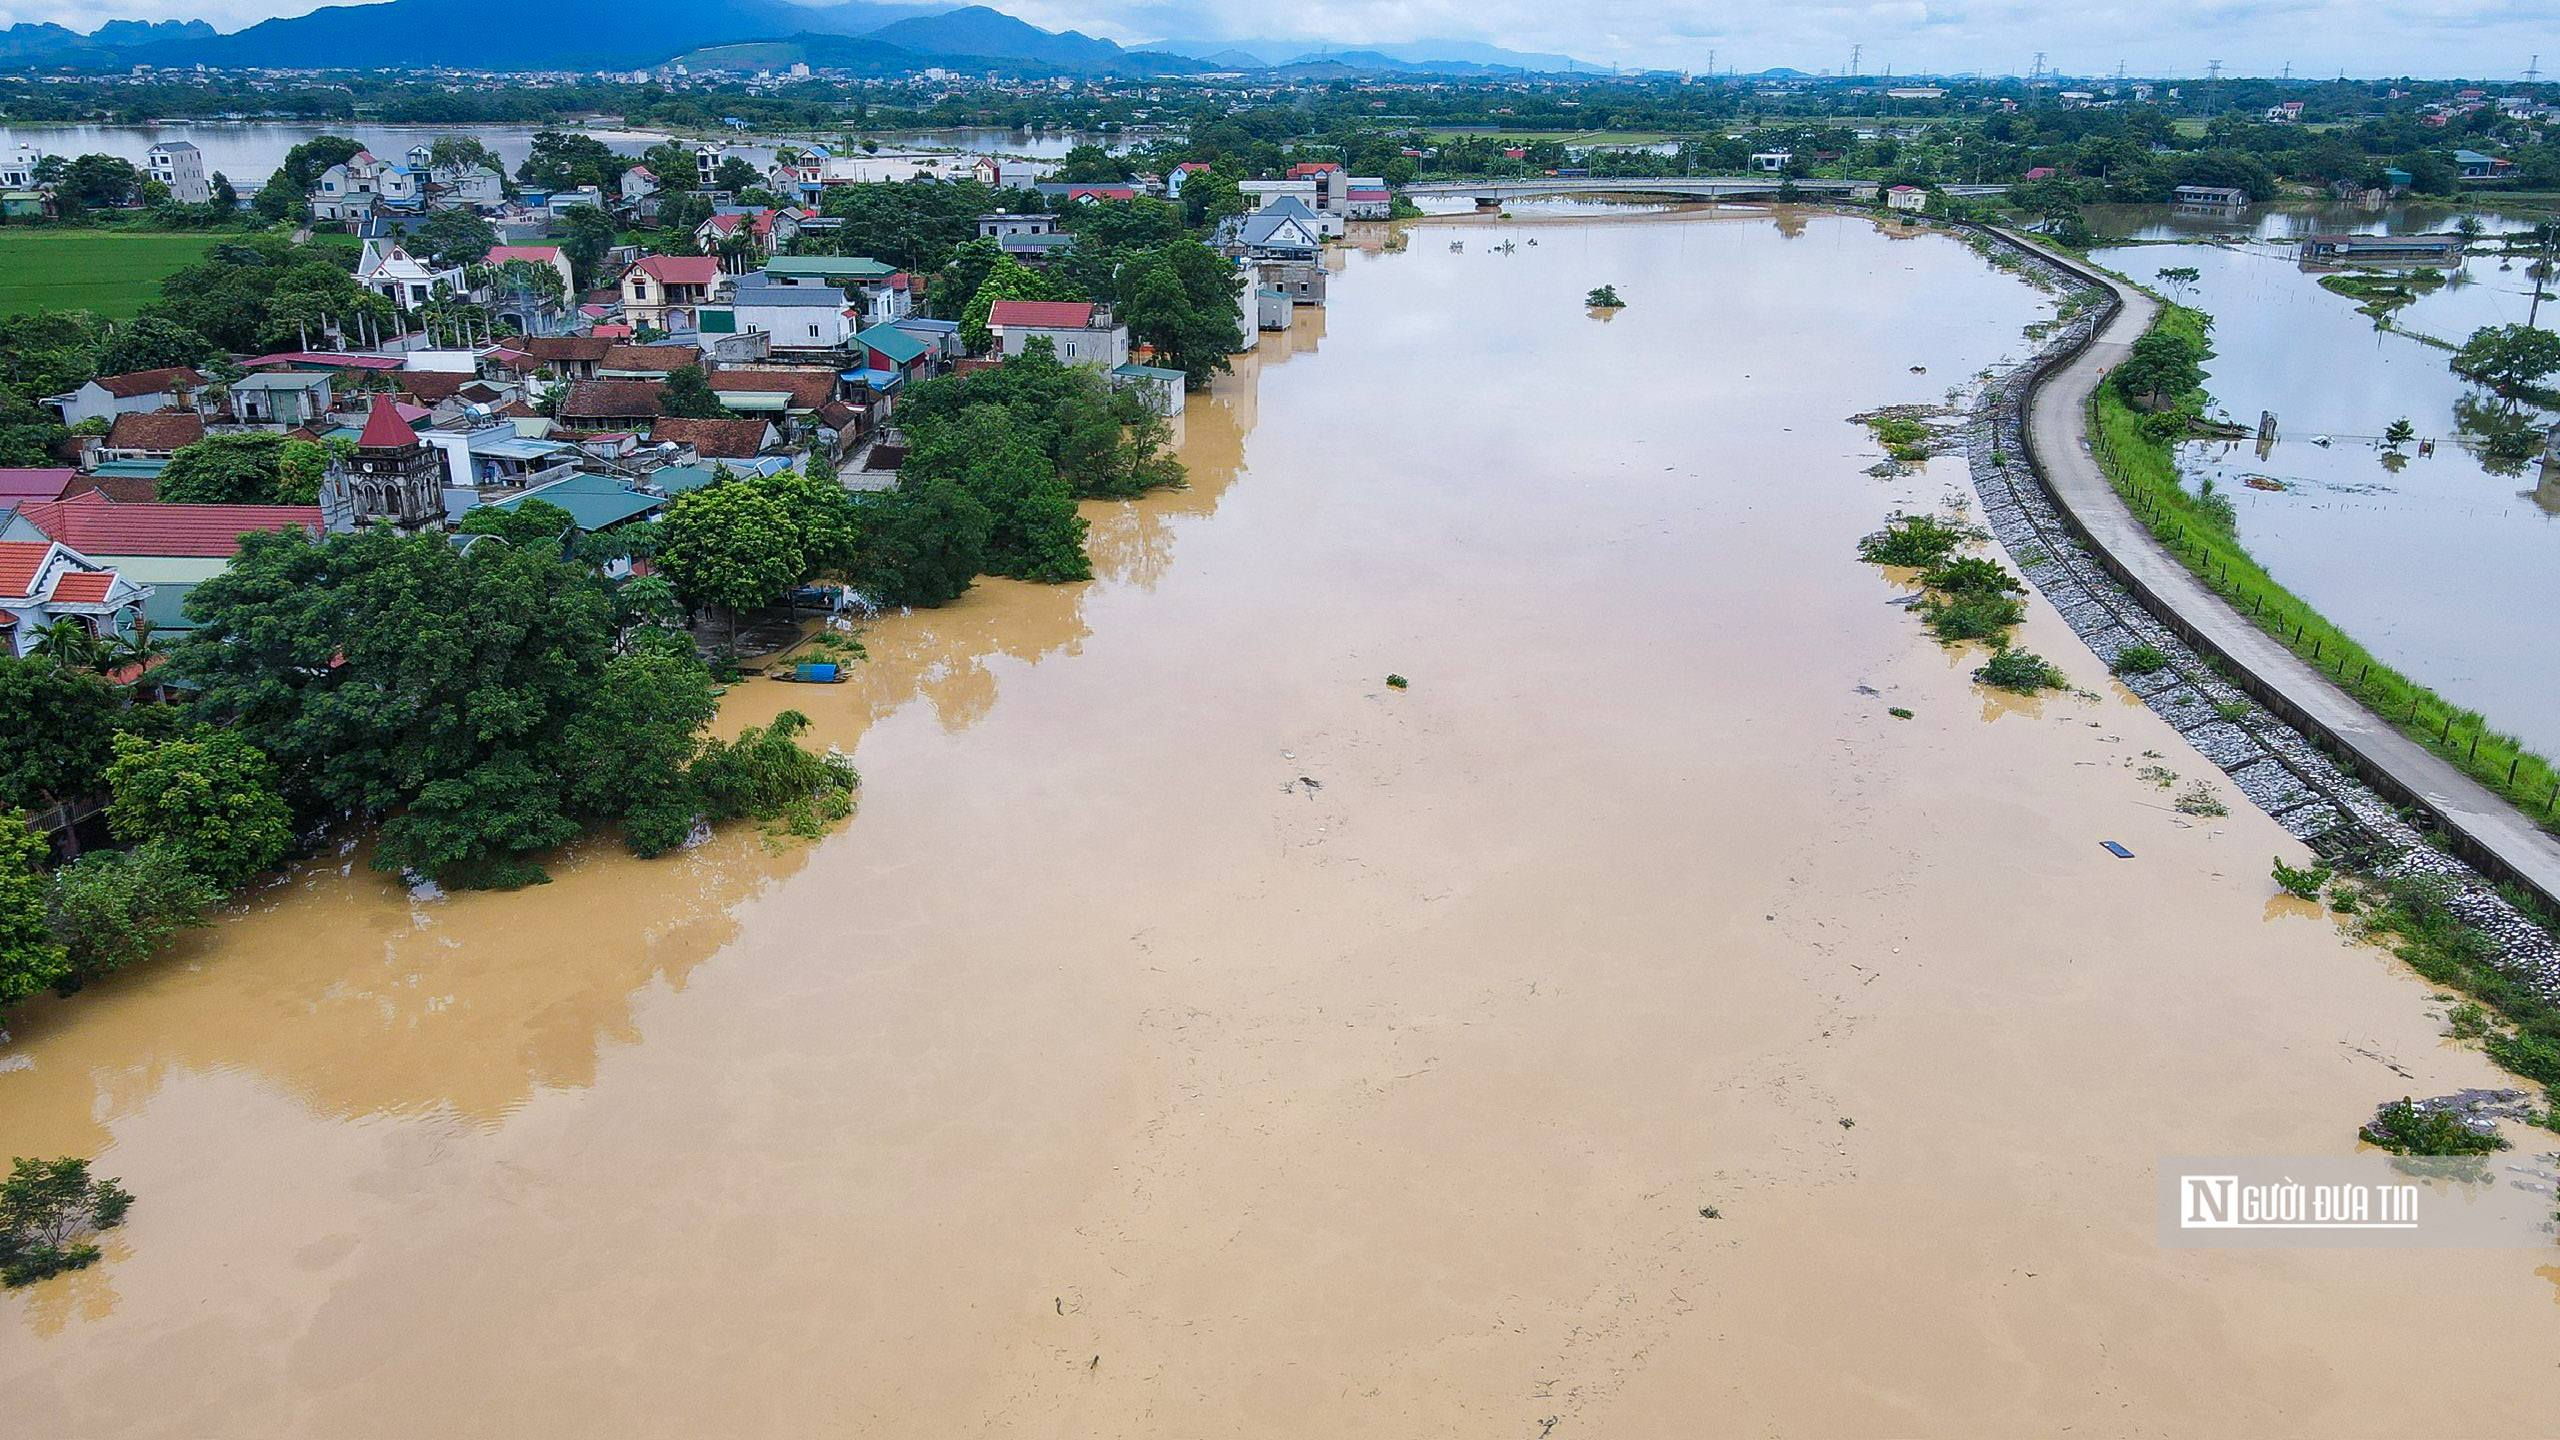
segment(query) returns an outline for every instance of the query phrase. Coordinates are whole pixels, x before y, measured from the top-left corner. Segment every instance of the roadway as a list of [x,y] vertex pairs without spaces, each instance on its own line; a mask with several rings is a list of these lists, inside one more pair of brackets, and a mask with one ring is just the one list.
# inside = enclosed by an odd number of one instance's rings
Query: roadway
[[2159,307],[2152,298],[2114,278],[2063,264],[2116,295],[2120,307],[2075,359],[2050,374],[2035,390],[2027,416],[2026,447],[2047,489],[2103,565],[2189,642],[2230,660],[2240,684],[2313,741],[2351,761],[2356,774],[2392,800],[2420,805],[2437,819],[2465,860],[2496,878],[2516,881],[2560,909],[2560,841],[2444,758],[2397,730],[2338,687],[2330,678],[2231,607],[2153,539],[2106,478],[2089,448],[2085,420],[2095,387],[2149,327]]

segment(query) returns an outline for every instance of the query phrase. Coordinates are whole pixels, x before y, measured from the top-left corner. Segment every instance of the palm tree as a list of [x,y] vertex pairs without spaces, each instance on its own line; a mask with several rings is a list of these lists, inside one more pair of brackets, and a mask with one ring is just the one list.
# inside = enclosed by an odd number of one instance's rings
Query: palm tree
[[166,653],[154,638],[157,626],[147,618],[137,617],[125,631],[103,645],[105,654],[99,669],[109,672],[130,667],[135,669],[138,676],[154,660]]
[[98,669],[107,649],[85,622],[70,616],[62,616],[41,629],[32,647],[33,653],[49,658],[60,669]]

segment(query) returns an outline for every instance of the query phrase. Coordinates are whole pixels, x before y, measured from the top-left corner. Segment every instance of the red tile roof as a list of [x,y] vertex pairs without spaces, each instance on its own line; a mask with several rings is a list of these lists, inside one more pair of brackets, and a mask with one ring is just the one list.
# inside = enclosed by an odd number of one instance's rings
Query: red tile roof
[[268,354],[241,361],[243,367],[254,371],[269,368],[319,369],[388,371],[402,369],[405,363],[400,357],[329,352],[296,351]]
[[320,531],[323,521],[318,506],[203,505],[166,503],[120,504],[93,490],[65,500],[24,507],[20,515],[45,534],[85,554],[227,558],[237,552],[240,535],[253,531]]
[[95,382],[119,399],[126,399],[171,392],[178,389],[201,389],[206,383],[205,377],[192,367],[163,367],[119,375],[97,377]]
[[1304,162],[1291,165],[1286,173],[1286,178],[1291,179],[1311,178],[1329,171],[1342,170],[1343,166],[1337,162]]
[[665,284],[696,286],[710,286],[720,278],[720,262],[717,257],[651,255],[640,260],[635,268]]
[[408,371],[401,374],[398,384],[401,390],[422,404],[430,405],[454,398],[464,387],[474,381],[475,376],[456,372]]
[[558,409],[559,418],[570,421],[615,420],[636,417],[655,417],[663,413],[662,381],[621,379],[588,381],[576,383]]
[[54,602],[69,604],[103,604],[118,578],[114,571],[94,571],[64,570],[58,574],[47,599]]
[[718,371],[710,376],[710,383],[715,392],[783,392],[791,395],[789,409],[797,411],[815,411],[833,397],[837,377],[833,370],[731,368]]
[[646,372],[664,374],[686,365],[702,365],[703,353],[691,346],[615,344],[602,356],[599,366],[601,370]]
[[376,396],[357,443],[361,449],[389,449],[413,447],[421,442],[409,421],[402,416],[396,403],[387,396]]
[[754,457],[761,451],[770,423],[760,419],[713,420],[669,417],[655,420],[649,436],[652,443],[672,441],[691,443],[699,455],[708,459],[745,459]]
[[117,417],[104,443],[106,448],[173,452],[204,439],[206,431],[203,418],[192,410],[169,410],[153,412],[128,412]]
[[599,336],[566,336],[529,338],[521,342],[523,350],[534,360],[546,362],[592,362],[600,360],[613,346],[609,338]]
[[52,547],[49,543],[0,541],[0,597],[25,598]]
[[491,248],[485,262],[493,266],[515,261],[549,265],[561,253],[558,246],[522,246],[500,245]]
[[13,468],[0,468],[0,506],[25,500],[41,501],[59,498],[78,477],[79,471],[71,468]]
[[69,498],[77,494],[95,492],[116,503],[153,503],[157,501],[157,482],[153,478],[120,476],[96,476],[88,478],[83,488],[62,497]]
[[1010,300],[997,300],[991,306],[987,322],[990,327],[1015,325],[1033,328],[1078,329],[1090,327],[1094,307],[1090,303]]

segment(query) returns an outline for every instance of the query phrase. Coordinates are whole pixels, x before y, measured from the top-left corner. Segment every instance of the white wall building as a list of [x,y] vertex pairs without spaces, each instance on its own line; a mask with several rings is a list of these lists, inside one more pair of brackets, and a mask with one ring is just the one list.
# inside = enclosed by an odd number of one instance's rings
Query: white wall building
[[151,179],[167,187],[173,199],[185,204],[205,204],[211,199],[210,185],[200,150],[190,142],[179,140],[153,144],[146,157],[146,169]]

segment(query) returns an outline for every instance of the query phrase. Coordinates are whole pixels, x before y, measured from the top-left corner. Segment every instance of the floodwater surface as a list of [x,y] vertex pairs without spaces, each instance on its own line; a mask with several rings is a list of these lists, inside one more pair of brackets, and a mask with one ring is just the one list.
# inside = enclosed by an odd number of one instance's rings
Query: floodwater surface
[[[2466,397],[2489,398],[2450,372],[2445,351],[2394,331],[2378,331],[2352,299],[2326,290],[2283,249],[2174,244],[2101,250],[2095,258],[2140,282],[2165,289],[2159,270],[2190,266],[2200,273],[2183,298],[2213,316],[2206,386],[2228,418],[2254,429],[2262,411],[2277,414],[2280,439],[2262,456],[2254,442],[2194,442],[2181,448],[2181,470],[2193,483],[2209,478],[2236,503],[2241,539],[2275,577],[2387,662],[2548,754],[2560,754],[2560,668],[2547,660],[2560,645],[2560,487],[2538,463],[2493,465],[2459,442],[2455,405]],[[2457,344],[2479,326],[2525,322],[2532,302],[2521,258],[2474,254],[2445,286],[2394,313],[2393,324]],[[2384,448],[2382,432],[2403,417],[2431,447]],[[2543,323],[2560,317],[2560,309],[2545,303]]]
[[[860,813],[824,842],[773,849],[744,829],[655,864],[582,849],[540,889],[419,901],[337,854],[304,866],[169,962],[24,1014],[0,1072],[0,1133],[13,1153],[93,1155],[141,1198],[101,1265],[0,1299],[0,1394],[30,1436],[1524,1436],[2459,1433],[2537,1429],[2552,1406],[2560,1312],[2539,1251],[2166,1251],[2155,1241],[2154,1162],[2180,1153],[2338,1154],[2379,1099],[2495,1080],[2478,1055],[2440,1042],[2425,987],[2319,918],[2271,905],[2266,856],[2301,852],[2260,814],[2191,823],[2134,766],[2211,772],[2038,607],[2021,638],[2106,695],[2025,702],[1979,691],[1852,548],[1895,505],[1935,505],[1953,474],[1879,482],[1856,410],[1930,400],[2007,354],[2049,306],[1948,239],[1796,214],[1522,227],[1413,226],[1404,249],[1345,254],[1328,309],[1270,337],[1185,418],[1189,490],[1091,510],[1098,580],[1069,588],[986,583],[950,609],[880,621],[852,685],[736,689],[728,724],[800,705],[865,771]],[[1580,305],[1603,282],[1630,302],[1605,320]]]

